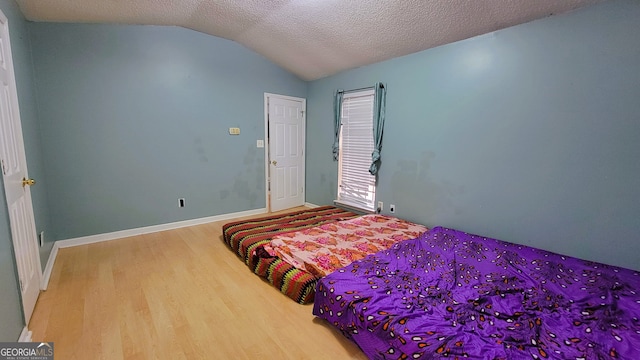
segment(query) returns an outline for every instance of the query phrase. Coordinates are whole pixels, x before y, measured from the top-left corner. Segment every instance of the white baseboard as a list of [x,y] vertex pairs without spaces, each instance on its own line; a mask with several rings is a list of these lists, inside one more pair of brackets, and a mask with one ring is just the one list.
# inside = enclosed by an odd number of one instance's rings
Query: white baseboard
[[307,207],[311,208],[315,208],[320,207],[320,205],[312,204],[314,203],[305,202],[305,204],[303,204]]
[[95,243],[123,238],[133,236],[146,234],[204,224],[212,222],[220,221],[266,213],[266,208],[252,210],[232,213],[196,219],[182,221],[164,224],[150,226],[107,233],[56,241],[55,245],[59,248],[64,248]]
[[28,330],[29,329],[25,326],[22,331],[18,340],[18,342],[31,342],[32,340],[32,332]]
[[59,247],[58,242],[55,242],[50,253],[49,257],[42,276],[40,289],[44,291],[47,290],[49,282],[53,268],[57,255]]

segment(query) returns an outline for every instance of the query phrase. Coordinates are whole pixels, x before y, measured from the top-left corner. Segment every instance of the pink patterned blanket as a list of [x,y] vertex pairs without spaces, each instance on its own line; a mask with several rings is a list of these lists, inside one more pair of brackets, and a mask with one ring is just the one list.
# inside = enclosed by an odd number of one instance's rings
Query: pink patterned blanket
[[270,255],[277,256],[299,269],[304,270],[318,277],[324,277],[332,272],[366,256],[389,248],[394,244],[400,241],[416,238],[428,230],[426,227],[396,218],[380,215],[366,215],[361,217],[323,225],[317,227],[275,236],[265,248]]

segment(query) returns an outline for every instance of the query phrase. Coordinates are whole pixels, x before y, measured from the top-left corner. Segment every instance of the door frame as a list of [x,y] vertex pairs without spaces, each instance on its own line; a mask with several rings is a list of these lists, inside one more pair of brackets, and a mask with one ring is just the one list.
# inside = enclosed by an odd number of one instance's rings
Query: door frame
[[306,118],[307,113],[306,108],[306,98],[301,98],[265,92],[264,95],[264,137],[265,181],[265,197],[266,211],[271,213],[270,190],[270,164],[269,151],[270,147],[269,132],[269,100],[272,98],[278,98],[286,100],[297,101],[301,101],[304,110],[303,119],[303,132],[304,136],[303,156],[304,176],[305,180],[304,182],[303,203],[306,203],[306,152],[304,152],[306,149]]
[[[14,130],[16,139],[19,144],[20,151],[19,160],[24,166],[25,177],[28,177],[28,169],[24,141],[17,86],[11,44],[11,39],[8,19],[2,10],[0,10],[0,27],[6,27],[7,44],[7,51],[4,55],[6,64],[7,71],[9,74],[9,98],[13,111],[13,115],[17,120],[18,127]],[[33,220],[30,227],[27,231],[31,232],[35,244],[28,249],[34,253],[28,255],[33,257],[35,262],[36,274],[36,283],[39,291],[42,291],[42,281],[43,275],[36,230],[35,217],[30,187],[26,187],[24,196],[26,205],[26,211],[29,212]],[[18,283],[20,302],[21,308],[25,322],[25,329],[27,329],[30,320],[27,316],[24,306],[24,299],[23,299],[20,274],[18,270],[18,255],[15,251],[15,235],[12,229],[14,228],[9,219],[12,245],[14,248],[14,265],[16,268],[16,279]],[[8,204],[9,200],[7,197],[7,202],[3,205],[10,211]],[[6,191],[3,187],[2,191]]]

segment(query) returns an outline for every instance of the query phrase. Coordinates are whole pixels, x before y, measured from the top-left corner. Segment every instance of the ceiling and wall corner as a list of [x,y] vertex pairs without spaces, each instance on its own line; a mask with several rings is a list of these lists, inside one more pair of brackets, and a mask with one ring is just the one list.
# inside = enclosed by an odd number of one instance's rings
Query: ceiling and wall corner
[[180,26],[235,41],[255,51],[304,80],[315,80],[347,70],[416,52],[545,17],[573,10],[603,0],[515,0],[511,1],[497,0],[472,1],[458,0],[430,0],[378,1],[356,0],[345,1],[331,0],[261,0],[239,1],[205,0],[50,0],[44,1],[16,0],[28,20],[46,22],[143,24]]
[[376,188],[376,200],[397,205],[396,216],[429,226],[441,225],[582,258],[640,270],[640,201],[640,161],[639,122],[640,105],[640,0],[618,0],[599,4],[567,14],[547,18],[410,55],[351,70],[309,83],[307,100],[310,114],[308,121],[307,162],[307,201],[325,205],[335,199],[337,167],[331,156],[333,137],[332,115],[333,93],[337,88],[348,89],[370,85],[377,79],[383,79],[387,85],[386,118],[380,171]]

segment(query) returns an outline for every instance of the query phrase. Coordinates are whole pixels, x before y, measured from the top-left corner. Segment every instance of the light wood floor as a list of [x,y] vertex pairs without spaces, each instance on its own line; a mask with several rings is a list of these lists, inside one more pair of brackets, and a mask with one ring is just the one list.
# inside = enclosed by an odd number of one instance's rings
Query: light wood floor
[[59,250],[47,292],[41,294],[29,325],[34,341],[54,341],[55,359],[367,359],[359,349],[326,323],[312,316],[312,305],[301,305],[294,302],[257,276],[225,245],[221,237],[222,222],[208,224]]

